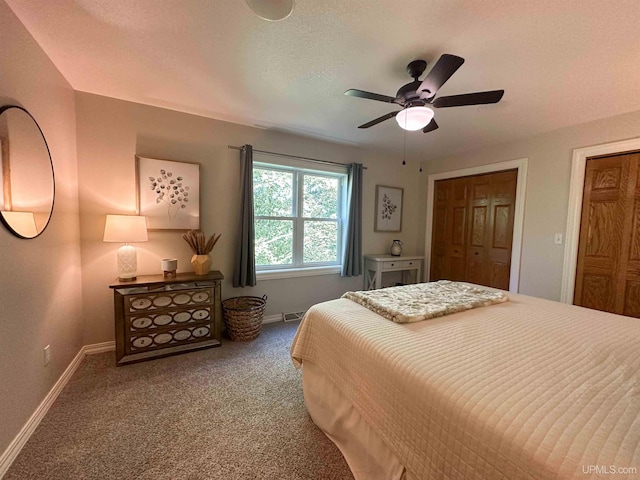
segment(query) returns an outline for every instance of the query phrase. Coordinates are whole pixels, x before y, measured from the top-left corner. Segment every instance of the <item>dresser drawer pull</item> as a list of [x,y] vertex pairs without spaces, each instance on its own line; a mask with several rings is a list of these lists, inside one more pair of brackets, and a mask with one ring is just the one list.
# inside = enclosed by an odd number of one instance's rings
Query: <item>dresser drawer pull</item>
[[197,320],[201,320],[205,319],[209,317],[209,312],[206,310],[198,310],[193,313],[193,318]]
[[207,292],[196,292],[193,296],[193,301],[200,303],[207,301],[209,298],[209,296]]
[[152,305],[152,301],[147,298],[143,298],[139,299],[135,299],[132,303],[133,310],[134,309],[138,310],[142,309],[146,309]]
[[136,329],[141,329],[149,327],[152,323],[153,323],[151,319],[147,317],[141,317],[139,318],[135,318],[132,322],[132,326]]
[[194,328],[193,333],[194,337],[201,337],[205,336],[209,333],[209,329],[206,327],[199,327],[195,329]]
[[139,337],[134,339],[132,343],[133,346],[137,348],[143,348],[148,346],[152,344],[152,339],[149,337],[144,336],[146,337]]

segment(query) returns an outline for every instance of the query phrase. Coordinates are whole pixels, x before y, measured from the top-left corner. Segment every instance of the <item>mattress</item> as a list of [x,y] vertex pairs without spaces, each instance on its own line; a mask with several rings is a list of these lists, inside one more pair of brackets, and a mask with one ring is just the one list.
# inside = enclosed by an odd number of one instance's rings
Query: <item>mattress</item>
[[336,388],[407,470],[407,477],[421,479],[538,479],[603,478],[635,478],[640,470],[640,320],[510,293],[508,302],[409,324],[396,324],[345,298],[312,306],[302,321],[291,347],[291,357],[298,368],[311,361]]

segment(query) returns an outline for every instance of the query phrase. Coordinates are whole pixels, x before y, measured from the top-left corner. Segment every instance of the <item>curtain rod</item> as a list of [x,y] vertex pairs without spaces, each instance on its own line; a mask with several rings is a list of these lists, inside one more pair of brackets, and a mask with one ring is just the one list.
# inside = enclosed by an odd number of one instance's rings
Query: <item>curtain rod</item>
[[[336,165],[345,167],[348,165],[342,163],[330,161],[292,155],[253,149],[254,152],[283,157],[304,160],[317,163]],[[228,145],[228,148],[231,149],[241,150],[243,148],[238,146]],[[367,167],[363,166],[363,169],[367,169]]]

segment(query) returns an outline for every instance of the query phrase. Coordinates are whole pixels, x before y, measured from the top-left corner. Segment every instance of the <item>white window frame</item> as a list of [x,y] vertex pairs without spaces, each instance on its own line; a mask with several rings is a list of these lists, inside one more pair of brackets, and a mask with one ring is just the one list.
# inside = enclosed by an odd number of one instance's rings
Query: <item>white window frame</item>
[[[268,159],[255,160],[258,154],[254,154],[254,168],[260,168],[269,170],[290,172],[294,173],[294,181],[293,185],[294,195],[292,208],[293,217],[275,217],[254,215],[254,221],[259,219],[290,220],[294,222],[293,257],[293,264],[285,265],[256,265],[256,277],[261,280],[282,278],[310,276],[340,273],[341,269],[347,221],[347,167],[328,165],[321,165],[310,167],[305,162],[293,159],[276,160]],[[324,218],[302,217],[302,205],[304,183],[303,179],[304,175],[311,175],[339,179],[338,202],[338,218],[334,220]],[[337,258],[336,262],[325,262],[303,263],[304,222],[307,221],[336,221],[338,232]]]

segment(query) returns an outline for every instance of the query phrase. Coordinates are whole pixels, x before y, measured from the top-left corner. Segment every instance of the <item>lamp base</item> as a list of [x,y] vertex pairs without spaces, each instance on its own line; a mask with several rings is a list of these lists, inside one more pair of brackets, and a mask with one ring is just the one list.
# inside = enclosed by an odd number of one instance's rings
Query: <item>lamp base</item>
[[118,254],[117,258],[118,262],[118,277],[120,282],[136,281],[137,269],[137,255],[135,247],[128,245],[123,245],[118,250]]

